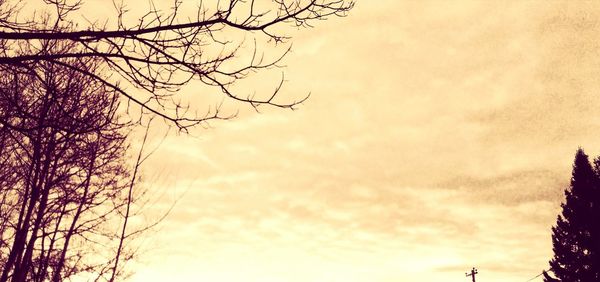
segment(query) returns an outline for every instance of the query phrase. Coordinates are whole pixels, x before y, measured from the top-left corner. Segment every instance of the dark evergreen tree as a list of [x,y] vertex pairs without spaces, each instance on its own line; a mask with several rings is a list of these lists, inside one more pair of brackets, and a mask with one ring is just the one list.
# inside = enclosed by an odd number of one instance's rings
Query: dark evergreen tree
[[551,271],[557,279],[544,274],[544,281],[549,282],[559,281],[564,282],[595,282],[600,281],[600,246],[599,218],[600,204],[599,190],[600,184],[600,159],[596,159],[594,169],[590,163],[588,157],[581,148],[576,152],[570,185],[565,191],[565,202],[561,203],[562,213],[558,216],[556,225],[552,229],[552,239],[554,255],[550,262]]

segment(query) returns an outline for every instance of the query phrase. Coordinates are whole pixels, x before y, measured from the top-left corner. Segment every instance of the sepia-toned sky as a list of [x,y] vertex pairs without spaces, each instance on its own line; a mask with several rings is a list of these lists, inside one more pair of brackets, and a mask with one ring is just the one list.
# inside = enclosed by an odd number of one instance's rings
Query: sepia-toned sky
[[165,201],[179,199],[168,218],[147,239],[141,261],[135,263],[131,281],[310,282],[470,281],[463,274],[473,266],[479,268],[478,282],[526,281],[547,268],[551,253],[551,227],[559,211],[563,190],[569,182],[572,159],[579,145],[592,155],[600,154],[600,6],[597,2],[519,1],[432,1],[360,0],[349,16],[316,23],[315,28],[293,32],[293,50],[286,60],[286,95],[312,95],[297,111],[267,110],[260,114],[245,112],[232,121],[214,122],[211,129],[195,131],[192,135],[169,135],[143,170],[148,179],[156,180],[152,188],[165,193]]

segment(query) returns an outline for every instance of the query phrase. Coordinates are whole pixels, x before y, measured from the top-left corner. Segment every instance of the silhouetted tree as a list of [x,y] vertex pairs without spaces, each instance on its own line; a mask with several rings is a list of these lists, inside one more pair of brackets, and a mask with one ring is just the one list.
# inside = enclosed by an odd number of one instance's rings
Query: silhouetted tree
[[[260,93],[239,86],[238,82],[264,70],[281,67],[280,63],[290,48],[276,49],[290,39],[283,27],[310,27],[312,23],[330,16],[345,16],[355,3],[351,0],[258,0],[200,1],[193,13],[179,0],[173,0],[169,9],[159,10],[153,3],[143,16],[130,18],[124,2],[112,2],[116,9],[116,17],[102,24],[69,18],[84,4],[81,0],[42,0],[39,6],[24,6],[24,0],[0,0],[0,281],[60,281],[85,272],[112,282],[121,272],[122,262],[131,257],[122,243],[138,231],[128,232],[128,219],[134,197],[132,190],[135,179],[124,166],[127,126],[134,123],[144,123],[155,115],[184,131],[212,119],[226,119],[235,115],[235,111],[223,114],[219,105],[199,114],[177,91],[192,80],[200,83],[199,94],[216,93],[226,100],[258,110],[261,104],[292,109],[307,98],[282,102],[277,97],[285,80],[273,81],[273,90]],[[118,120],[117,112],[128,112],[129,122]],[[137,172],[142,157],[138,157],[133,174]],[[117,242],[115,250],[106,247]]]
[[[192,80],[200,82],[204,87],[194,95],[216,93],[223,96],[225,100],[244,104],[254,108],[263,105],[292,108],[303,101],[306,97],[290,102],[275,99],[285,79],[273,83],[273,91],[255,94],[255,89],[236,88],[236,82],[264,69],[280,67],[281,59],[289,52],[288,47],[274,54],[270,50],[289,39],[283,27],[310,27],[312,23],[330,16],[345,16],[355,3],[351,0],[281,0],[263,1],[259,0],[197,1],[198,6],[186,6],[183,0],[173,0],[170,9],[161,10],[153,5],[142,18],[128,18],[126,1],[107,3],[116,7],[116,13],[111,21],[86,23],[69,18],[71,14],[83,5],[82,0],[43,0],[49,9],[39,8],[31,19],[25,20],[19,0],[0,0],[0,65],[19,66],[33,62],[46,61],[69,68],[105,85],[125,98],[143,115],[147,113],[159,116],[183,130],[211,119],[231,118],[236,113],[222,114],[219,104],[206,112],[196,113],[175,91]],[[20,48],[20,42],[39,44],[43,39],[74,43],[79,46],[70,52],[53,53],[24,52]],[[114,76],[99,76],[70,63],[66,58],[92,57],[100,59]],[[127,91],[126,84],[135,87],[137,91]],[[266,84],[264,79],[257,79],[262,84]]]
[[599,176],[600,160],[596,159],[594,169],[590,163],[588,157],[581,148],[576,152],[570,185],[565,191],[565,202],[561,204],[562,213],[558,216],[556,225],[552,229],[552,239],[554,256],[550,262],[551,271],[556,278],[552,278],[548,274],[544,275],[546,282],[560,281],[565,282],[589,282],[600,281],[600,264],[598,260],[600,253],[598,245],[600,238],[598,231],[600,223],[600,184]]
[[[62,64],[46,61],[38,62],[10,69],[3,69],[4,76],[0,76],[0,119],[4,121],[0,127],[0,281],[61,281],[79,275],[90,275],[109,281],[122,272],[115,260],[129,260],[130,251],[124,249],[123,242],[127,236],[125,226],[119,224],[130,216],[130,207],[135,198],[132,194],[133,180],[126,159],[128,123],[119,122],[119,95],[96,80]],[[99,64],[97,57],[68,58],[68,64],[95,74]],[[39,48],[57,53],[70,51],[77,45],[48,40]],[[24,44],[22,48],[35,48]]]

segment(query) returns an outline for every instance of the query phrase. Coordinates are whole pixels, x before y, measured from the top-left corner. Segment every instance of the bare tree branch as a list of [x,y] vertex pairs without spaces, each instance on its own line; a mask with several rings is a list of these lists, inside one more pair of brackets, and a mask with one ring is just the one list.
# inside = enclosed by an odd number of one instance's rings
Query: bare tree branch
[[[257,39],[272,47],[288,41],[291,37],[281,33],[285,26],[296,28],[311,27],[313,22],[333,16],[346,16],[355,4],[352,0],[271,0],[267,7],[258,5],[256,1],[245,1],[231,0],[223,3],[219,2],[211,10],[205,5],[199,6],[195,18],[185,18],[181,10],[182,1],[174,1],[170,10],[164,12],[153,6],[133,26],[126,25],[127,10],[123,2],[114,4],[117,10],[117,20],[113,29],[94,23],[83,29],[76,28],[77,23],[68,16],[84,5],[81,1],[55,0],[44,0],[54,8],[54,23],[31,21],[17,24],[7,11],[18,9],[18,5],[8,5],[8,0],[0,1],[0,18],[9,24],[0,27],[0,65],[13,66],[41,61],[66,64],[68,59],[88,57],[101,58],[106,68],[117,76],[94,76],[94,79],[117,91],[134,106],[139,108],[137,119],[147,114],[158,116],[183,131],[213,119],[230,119],[232,114],[221,115],[219,111],[199,115],[196,104],[191,111],[190,104],[181,104],[178,90],[192,81],[198,81],[230,101],[256,109],[262,105],[292,109],[308,97],[303,97],[292,102],[278,102],[276,96],[281,91],[284,80],[274,82],[275,92],[258,95],[241,92],[233,87],[240,80],[246,79],[262,70],[276,68],[290,48],[278,56],[267,55],[257,44]],[[24,51],[19,48],[19,42],[27,42],[34,45],[43,42],[63,42],[73,42],[77,44],[74,52],[54,52]],[[247,45],[241,36],[253,38],[254,45]],[[248,51],[253,55],[248,63],[241,54]],[[135,91],[127,90],[124,84],[133,87]],[[83,75],[89,75],[82,69]]]

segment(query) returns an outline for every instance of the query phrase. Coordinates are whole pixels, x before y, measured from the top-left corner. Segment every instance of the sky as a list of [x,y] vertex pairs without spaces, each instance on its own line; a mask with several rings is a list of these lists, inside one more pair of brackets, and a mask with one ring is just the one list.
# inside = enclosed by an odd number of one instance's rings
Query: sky
[[[209,129],[198,129],[189,134],[169,134],[145,166],[143,174],[164,197],[158,209],[177,201],[169,216],[145,239],[143,255],[131,267],[136,271],[129,281],[312,282],[470,281],[464,273],[477,266],[479,282],[526,281],[547,268],[551,253],[551,233],[570,175],[575,151],[581,145],[592,157],[600,153],[599,77],[600,6],[593,2],[539,1],[423,1],[361,0],[346,18],[330,18],[306,30],[292,31],[293,50],[285,59],[287,84],[283,94],[298,97],[310,92],[312,96],[296,111],[266,108],[261,114],[245,110],[234,120],[213,122]],[[163,140],[159,131],[153,138]]]

